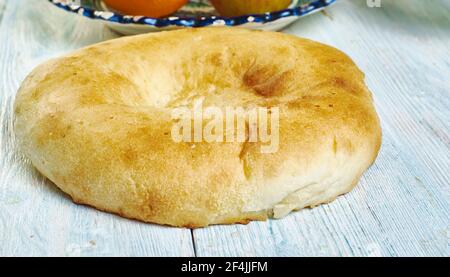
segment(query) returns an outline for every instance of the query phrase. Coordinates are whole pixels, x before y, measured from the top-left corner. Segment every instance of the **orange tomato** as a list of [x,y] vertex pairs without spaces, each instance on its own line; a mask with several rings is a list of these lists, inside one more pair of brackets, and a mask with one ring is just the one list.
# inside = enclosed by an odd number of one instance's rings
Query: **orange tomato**
[[105,4],[110,8],[128,15],[142,15],[152,17],[161,17],[169,15],[173,13],[179,9],[186,4],[189,0],[104,0]]

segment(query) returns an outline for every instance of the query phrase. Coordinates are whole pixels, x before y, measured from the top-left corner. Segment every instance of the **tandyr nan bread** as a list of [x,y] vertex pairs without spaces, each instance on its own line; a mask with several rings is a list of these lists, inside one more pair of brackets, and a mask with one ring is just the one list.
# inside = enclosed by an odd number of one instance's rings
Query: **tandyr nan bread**
[[[18,93],[15,105],[15,134],[24,152],[38,170],[79,203],[142,221],[175,226],[200,227],[215,224],[245,223],[251,220],[264,220],[268,217],[280,218],[292,211],[329,202],[352,189],[366,169],[372,164],[380,148],[381,132],[371,95],[364,82],[364,75],[346,55],[332,47],[286,34],[232,28],[202,28],[167,32],[120,38],[90,46],[60,58],[51,60],[37,67],[24,81]],[[279,108],[279,144],[273,153],[261,153],[262,142],[239,141],[233,142],[182,142],[173,140],[173,110],[179,107],[191,107],[200,99],[204,107],[241,107],[246,110],[256,107]],[[247,139],[251,126],[245,122]]]

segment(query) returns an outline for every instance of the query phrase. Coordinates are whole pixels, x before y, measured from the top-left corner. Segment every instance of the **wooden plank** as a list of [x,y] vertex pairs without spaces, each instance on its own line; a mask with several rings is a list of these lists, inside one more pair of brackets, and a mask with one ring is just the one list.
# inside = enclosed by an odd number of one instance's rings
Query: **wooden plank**
[[376,163],[365,175],[356,189],[331,204],[295,213],[282,220],[251,224],[247,226],[219,226],[194,231],[197,254],[201,256],[323,256],[327,255],[338,256],[449,256],[449,229],[450,215],[449,174],[450,170],[449,137],[449,118],[450,34],[449,4],[442,1],[382,0],[382,8],[368,8],[364,1],[350,1],[342,0],[325,14],[320,14],[304,19],[288,28],[286,32],[310,38],[333,45],[348,53],[367,74],[367,83],[373,92],[384,130],[384,141],[380,155]]
[[[12,108],[14,96],[21,82],[34,66],[47,59],[89,44],[117,36],[97,21],[91,21],[75,15],[71,15],[55,8],[40,0],[21,0],[9,1],[0,29],[0,106],[0,256],[104,256],[193,256],[194,252],[190,230],[161,227],[149,224],[143,224],[74,204],[48,181],[35,171],[16,149],[12,129]],[[4,1],[0,0],[0,8]]]

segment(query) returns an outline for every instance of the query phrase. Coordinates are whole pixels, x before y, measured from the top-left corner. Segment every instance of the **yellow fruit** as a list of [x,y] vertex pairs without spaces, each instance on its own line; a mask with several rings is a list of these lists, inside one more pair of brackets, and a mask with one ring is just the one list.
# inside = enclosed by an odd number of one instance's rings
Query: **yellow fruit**
[[282,10],[288,7],[292,2],[292,0],[210,0],[210,1],[219,13],[223,16],[229,17],[250,14],[258,14],[262,13]]

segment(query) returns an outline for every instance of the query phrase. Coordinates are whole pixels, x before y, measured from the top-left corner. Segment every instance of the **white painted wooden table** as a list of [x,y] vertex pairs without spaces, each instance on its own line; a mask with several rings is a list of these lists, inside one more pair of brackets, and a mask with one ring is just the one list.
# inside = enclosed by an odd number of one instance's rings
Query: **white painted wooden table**
[[170,228],[136,222],[74,204],[48,181],[36,172],[17,150],[13,136],[11,115],[14,96],[21,82],[34,66],[47,59],[89,44],[116,37],[103,23],[82,18],[51,7],[45,0],[0,0],[0,256],[110,256],[350,256],[450,256],[450,142],[449,138],[450,108],[450,0],[382,0],[382,8],[368,8],[365,0],[341,0],[326,12],[304,18],[284,31],[334,45],[348,53],[367,74],[367,82],[373,93],[382,122],[384,133],[383,147],[376,163],[365,175],[355,190],[330,204],[292,214],[285,219],[252,223],[248,225],[218,226],[196,230]]

